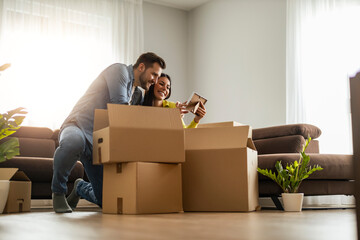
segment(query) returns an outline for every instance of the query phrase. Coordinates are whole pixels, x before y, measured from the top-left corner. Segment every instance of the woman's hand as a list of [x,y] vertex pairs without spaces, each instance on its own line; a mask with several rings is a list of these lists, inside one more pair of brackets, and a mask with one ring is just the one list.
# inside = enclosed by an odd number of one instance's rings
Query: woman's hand
[[197,124],[198,122],[199,124],[199,122],[206,114],[206,109],[201,101],[200,100],[200,105],[197,110],[195,114],[197,115],[195,117],[194,120]]
[[176,102],[176,107],[180,109],[181,118],[183,118],[185,114],[186,114],[190,111],[186,110],[187,102],[186,100],[185,102],[181,103],[180,102]]

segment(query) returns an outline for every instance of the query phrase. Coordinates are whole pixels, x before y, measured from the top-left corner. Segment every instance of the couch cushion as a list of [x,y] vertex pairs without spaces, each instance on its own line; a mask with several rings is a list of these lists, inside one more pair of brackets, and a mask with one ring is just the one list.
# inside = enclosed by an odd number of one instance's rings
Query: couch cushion
[[317,127],[313,125],[307,124],[288,124],[290,125],[285,125],[270,127],[263,128],[253,129],[253,140],[269,138],[270,138],[293,135],[300,135],[304,137],[305,139],[309,136],[313,139],[314,139],[318,138],[321,134],[321,130]]
[[[7,168],[17,168],[21,171],[24,171],[27,176],[29,177],[32,182],[47,182],[51,183],[53,174],[53,158],[47,158],[25,157],[15,157],[11,159],[4,162],[0,163],[0,167]],[[84,170],[83,165],[78,161],[74,167],[69,177],[69,182],[74,182],[78,178],[83,178]]]
[[39,127],[21,126],[13,135],[12,133],[11,137],[17,137],[34,138],[47,139],[51,139],[53,135],[53,131],[51,129],[43,127]]
[[[292,136],[287,136],[272,138],[254,140],[254,143],[259,155],[266,154],[289,153],[299,153],[302,149],[305,143],[305,140],[303,136],[297,135],[290,135]],[[306,150],[307,153],[319,153],[319,148],[318,141],[316,140],[312,140]]]
[[[353,155],[327,154],[309,154],[310,158],[310,165],[312,166],[318,164],[323,168],[323,170],[315,172],[309,176],[309,179],[334,180],[354,180],[353,159]],[[276,171],[275,164],[277,161],[281,161],[284,167],[288,164],[299,160],[300,154],[278,154],[258,155],[258,164],[259,168],[264,169],[271,169],[272,171]],[[259,180],[266,180],[270,179],[259,173]]]
[[[299,188],[299,192],[303,193],[306,195],[354,195],[354,181],[350,180],[351,181],[343,180],[304,180],[301,184]],[[259,181],[259,193],[260,197],[264,197],[272,195],[279,195],[282,193],[282,189],[273,181]]]
[[55,130],[54,131],[52,137],[52,138],[55,142],[55,147],[56,149],[59,145],[59,135],[60,131],[61,130],[57,129]]
[[20,154],[20,156],[33,157],[40,157],[51,158],[54,156],[55,146],[55,141],[51,139],[47,139],[27,138],[19,138]]

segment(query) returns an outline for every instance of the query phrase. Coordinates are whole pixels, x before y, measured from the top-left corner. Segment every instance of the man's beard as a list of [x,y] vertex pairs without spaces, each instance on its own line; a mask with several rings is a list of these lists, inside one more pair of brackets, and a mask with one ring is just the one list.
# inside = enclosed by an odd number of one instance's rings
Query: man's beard
[[145,72],[144,72],[140,74],[139,79],[141,88],[142,88],[147,91],[148,89],[149,91],[148,81],[146,81],[145,76]]

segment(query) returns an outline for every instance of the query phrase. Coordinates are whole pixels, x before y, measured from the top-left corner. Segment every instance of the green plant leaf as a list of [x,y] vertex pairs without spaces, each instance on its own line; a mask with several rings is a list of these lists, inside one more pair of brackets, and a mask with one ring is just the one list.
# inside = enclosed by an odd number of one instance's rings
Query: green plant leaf
[[19,142],[17,138],[12,138],[7,141],[1,144],[0,145],[0,162],[10,159],[20,154],[19,149]]
[[281,163],[281,161],[277,161],[275,165],[277,171],[280,175],[283,171],[283,167]]
[[[0,114],[0,140],[9,136],[16,132],[16,130],[20,128],[20,126],[24,119],[27,113],[24,108],[20,107],[15,109],[14,109],[2,114]],[[5,161],[14,157],[15,156],[20,154],[19,151],[19,142],[17,138],[10,138],[9,140],[5,142],[0,145],[0,162]]]
[[23,110],[25,109],[21,107],[13,110],[8,111],[7,113],[1,114],[0,115],[0,139],[7,137],[16,132],[17,128],[18,129],[26,116],[24,116],[27,112]]
[[0,66],[0,71],[4,71],[5,70],[12,65],[9,63],[7,63]]

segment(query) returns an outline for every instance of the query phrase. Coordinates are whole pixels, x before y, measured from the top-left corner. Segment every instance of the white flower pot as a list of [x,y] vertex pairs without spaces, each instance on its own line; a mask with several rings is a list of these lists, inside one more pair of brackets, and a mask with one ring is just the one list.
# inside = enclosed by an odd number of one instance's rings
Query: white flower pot
[[284,209],[285,211],[289,211],[300,212],[302,209],[303,200],[304,194],[302,193],[282,193],[282,197]]
[[8,180],[0,180],[0,214],[4,212],[3,211],[5,207],[7,201],[9,190],[10,185],[10,181]]

